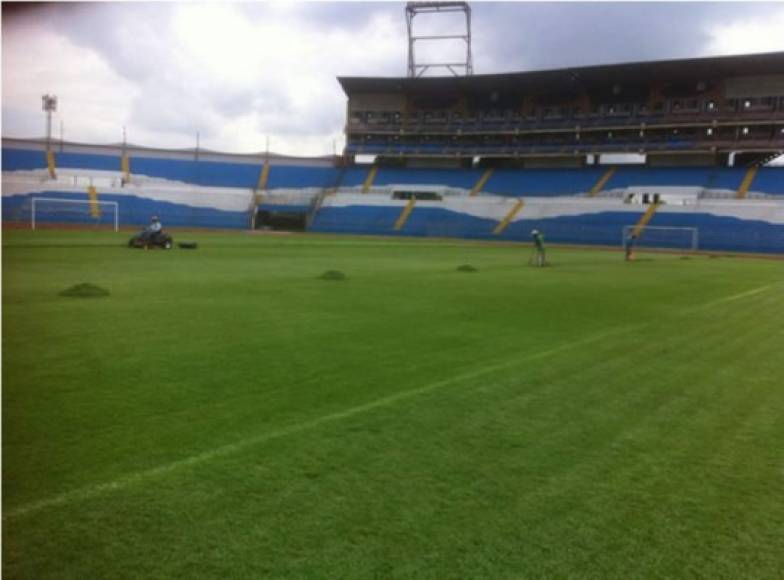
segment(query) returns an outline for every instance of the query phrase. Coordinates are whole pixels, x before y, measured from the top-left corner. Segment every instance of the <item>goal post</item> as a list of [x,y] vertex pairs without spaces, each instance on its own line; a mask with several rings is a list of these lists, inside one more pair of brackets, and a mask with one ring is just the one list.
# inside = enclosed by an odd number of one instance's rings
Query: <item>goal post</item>
[[699,233],[697,228],[691,227],[644,226],[628,225],[623,227],[622,236],[622,245],[625,250],[632,233],[636,230],[638,235],[634,245],[637,248],[664,249],[688,251],[693,252],[697,251],[699,246]]
[[33,231],[42,223],[98,225],[104,225],[112,227],[114,231],[119,231],[119,202],[110,201],[76,200],[72,199],[41,197],[32,197],[31,202],[31,227]]

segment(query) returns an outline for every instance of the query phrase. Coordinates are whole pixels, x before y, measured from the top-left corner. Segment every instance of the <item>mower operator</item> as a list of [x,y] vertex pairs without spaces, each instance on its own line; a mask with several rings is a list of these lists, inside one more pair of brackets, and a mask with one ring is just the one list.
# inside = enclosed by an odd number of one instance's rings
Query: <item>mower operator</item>
[[143,230],[142,235],[142,239],[147,240],[151,239],[157,234],[162,231],[162,225],[158,217],[159,216],[152,216],[150,224]]

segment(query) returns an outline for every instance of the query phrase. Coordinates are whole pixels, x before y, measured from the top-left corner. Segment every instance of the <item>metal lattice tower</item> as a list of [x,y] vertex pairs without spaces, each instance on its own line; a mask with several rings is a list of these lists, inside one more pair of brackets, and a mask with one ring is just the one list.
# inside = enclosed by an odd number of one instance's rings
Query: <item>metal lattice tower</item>
[[[406,6],[406,14],[408,37],[408,77],[421,77],[428,69],[445,68],[456,76],[460,76],[457,71],[463,69],[465,76],[473,75],[473,68],[471,46],[471,10],[467,2],[408,2]],[[413,18],[419,14],[445,13],[462,11],[465,15],[465,34],[430,35],[418,36],[414,34]],[[415,45],[417,41],[445,41],[463,40],[466,44],[466,56],[464,62],[449,62],[417,63],[415,56]]]

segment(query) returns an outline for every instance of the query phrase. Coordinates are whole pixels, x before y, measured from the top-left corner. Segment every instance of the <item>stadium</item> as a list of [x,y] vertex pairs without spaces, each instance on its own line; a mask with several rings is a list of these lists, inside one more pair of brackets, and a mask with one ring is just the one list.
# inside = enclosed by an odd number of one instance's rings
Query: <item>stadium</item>
[[[783,169],[764,165],[784,152],[783,53],[772,54],[632,64],[489,76],[404,78],[340,78],[348,99],[346,155],[316,159],[263,155],[233,155],[201,150],[173,151],[137,147],[3,140],[4,223],[91,222],[137,227],[158,213],[170,226],[216,228],[277,228],[319,232],[525,241],[532,228],[544,229],[552,242],[587,245],[619,246],[624,226],[645,229],[641,245],[685,250],[784,253]],[[645,163],[619,165],[595,163],[602,154],[636,153]],[[376,158],[370,166],[355,163],[364,154]],[[113,203],[118,211],[99,211],[102,203]],[[34,213],[32,200],[41,198]]]
[[[783,505],[784,245],[784,51],[486,74],[419,75],[412,59],[407,77],[337,77],[346,101],[343,152],[317,157],[79,142],[2,137],[3,290],[3,572],[10,578],[229,577],[365,578],[648,577],[776,578],[784,567]],[[165,248],[128,249],[128,238],[155,215],[175,240]],[[408,10],[441,8],[469,9],[459,3],[409,3]]]

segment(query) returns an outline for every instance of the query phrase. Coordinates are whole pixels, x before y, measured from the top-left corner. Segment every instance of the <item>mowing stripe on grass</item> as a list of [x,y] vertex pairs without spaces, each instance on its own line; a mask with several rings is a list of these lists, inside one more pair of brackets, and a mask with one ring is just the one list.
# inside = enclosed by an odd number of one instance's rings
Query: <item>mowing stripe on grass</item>
[[215,458],[232,454],[243,450],[251,446],[317,427],[325,423],[337,421],[380,408],[465,380],[477,378],[496,371],[510,368],[523,363],[548,357],[561,352],[634,330],[636,327],[628,326],[601,333],[523,357],[488,365],[472,371],[431,383],[341,411],[275,431],[248,438],[154,468],[140,471],[112,481],[88,486],[40,500],[28,503],[13,509],[5,510],[3,519],[25,516],[47,508],[64,505],[83,500],[87,500],[104,493],[121,490],[142,481],[183,468],[210,461]]

